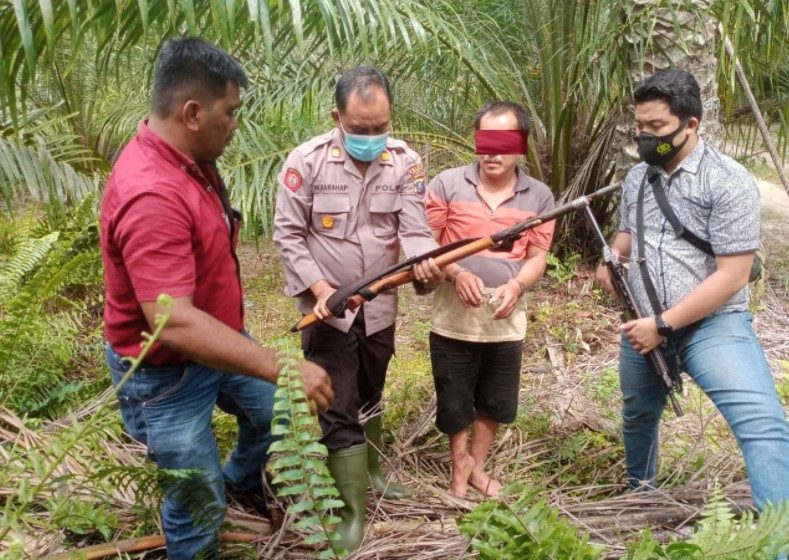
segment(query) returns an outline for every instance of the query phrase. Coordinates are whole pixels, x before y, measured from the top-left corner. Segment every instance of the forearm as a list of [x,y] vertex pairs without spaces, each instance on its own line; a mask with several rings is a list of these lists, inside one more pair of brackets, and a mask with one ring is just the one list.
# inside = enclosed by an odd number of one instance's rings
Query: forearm
[[624,231],[618,231],[615,237],[611,244],[611,249],[618,257],[628,259],[631,254],[631,233]]
[[320,299],[327,291],[335,292],[335,288],[324,278],[322,278],[308,287],[310,291],[316,299]]
[[238,373],[260,378],[275,383],[279,369],[277,353],[273,350],[263,347],[251,339],[232,329],[210,315],[192,306],[184,308],[174,306],[167,324],[163,330],[160,339],[160,343],[185,355],[192,361],[221,371]]
[[[462,268],[459,263],[455,262],[449,264],[445,266],[443,270],[445,274],[446,279],[450,281],[454,281],[454,277]],[[439,244],[441,244],[441,238],[443,233],[443,229],[431,229],[432,234],[435,241]]]
[[666,311],[662,315],[665,321],[676,329],[684,327],[705,317],[718,309],[735,294],[747,284],[747,276],[729,271],[718,270],[708,277],[676,305]]
[[516,279],[524,285],[526,289],[531,287],[538,282],[544,273],[547,262],[547,252],[543,252],[543,254],[530,257],[525,261],[516,275]]
[[290,194],[287,189],[283,188],[279,192],[274,220],[273,238],[282,262],[286,278],[286,293],[290,296],[296,296],[324,277],[312,256],[307,240],[310,231],[311,215],[311,198],[308,202]]
[[530,245],[527,250],[526,254],[526,258],[515,277],[522,286],[523,290],[527,289],[537,283],[544,273],[547,263],[548,250],[539,248],[535,245]]
[[276,232],[274,237],[286,277],[286,293],[291,296],[297,295],[308,289],[323,278],[323,274],[313,257],[308,247],[306,238],[303,233],[294,231],[289,233]]

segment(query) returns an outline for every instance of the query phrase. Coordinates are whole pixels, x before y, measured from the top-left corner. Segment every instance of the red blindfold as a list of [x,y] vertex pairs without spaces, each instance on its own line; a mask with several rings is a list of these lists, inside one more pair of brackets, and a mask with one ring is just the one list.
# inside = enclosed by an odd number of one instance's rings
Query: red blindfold
[[527,144],[528,132],[524,130],[476,130],[476,149],[475,153],[478,155],[525,155],[527,152]]

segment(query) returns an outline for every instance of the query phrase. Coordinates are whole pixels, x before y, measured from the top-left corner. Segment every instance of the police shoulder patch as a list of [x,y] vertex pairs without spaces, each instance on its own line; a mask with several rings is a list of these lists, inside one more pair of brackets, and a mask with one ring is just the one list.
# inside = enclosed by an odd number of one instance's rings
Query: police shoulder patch
[[292,192],[295,192],[299,190],[303,183],[303,179],[301,174],[297,170],[293,168],[288,168],[285,175],[284,182],[285,186]]
[[423,163],[416,163],[408,168],[406,172],[408,182],[412,182],[421,179],[425,179],[425,169]]

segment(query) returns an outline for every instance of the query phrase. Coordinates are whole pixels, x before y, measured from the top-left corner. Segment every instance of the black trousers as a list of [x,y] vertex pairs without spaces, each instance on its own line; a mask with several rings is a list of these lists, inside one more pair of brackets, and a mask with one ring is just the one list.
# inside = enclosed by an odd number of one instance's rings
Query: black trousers
[[321,441],[330,450],[336,450],[365,442],[365,435],[359,420],[360,411],[372,411],[379,407],[389,362],[394,351],[394,324],[369,336],[365,334],[364,313],[361,309],[347,334],[325,323],[319,323],[302,332],[301,343],[305,358],[323,367],[330,376],[335,397],[328,410],[319,414],[319,420],[323,435]]
[[437,397],[436,425],[441,432],[451,435],[464,429],[472,423],[477,412],[498,423],[511,423],[516,419],[522,358],[523,340],[496,342],[471,342],[448,338],[431,332],[429,336],[432,367]]

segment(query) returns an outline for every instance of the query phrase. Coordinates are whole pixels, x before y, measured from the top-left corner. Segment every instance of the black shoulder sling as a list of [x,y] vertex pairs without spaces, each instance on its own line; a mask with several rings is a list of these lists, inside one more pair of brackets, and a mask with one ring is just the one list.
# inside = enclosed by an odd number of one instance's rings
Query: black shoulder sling
[[[652,167],[648,167],[645,173],[639,188],[636,213],[636,220],[638,252],[637,261],[646,293],[655,316],[662,314],[663,309],[655,288],[650,276],[645,256],[644,224],[643,219],[643,208],[645,187],[648,177],[660,209],[665,212],[660,201],[661,197],[679,227],[686,232],[679,222],[668,203],[663,190],[658,171]],[[674,349],[674,359],[672,365],[676,373],[684,370],[681,358],[682,350],[699,325],[700,320],[687,326],[678,348],[674,347],[673,341],[669,341]],[[709,246],[709,250],[712,251],[711,245],[693,235],[696,240]],[[677,228],[667,214],[666,216],[676,233]],[[706,251],[700,247],[701,251]]]
[[662,313],[663,309],[656,290],[649,274],[648,268],[645,255],[645,248],[643,211],[645,187],[648,176],[654,190],[654,183],[652,177],[656,177],[659,184],[660,180],[658,172],[651,167],[648,167],[645,173],[639,188],[638,195],[636,213],[636,231],[638,251],[637,260],[645,290],[654,314],[658,315]]

